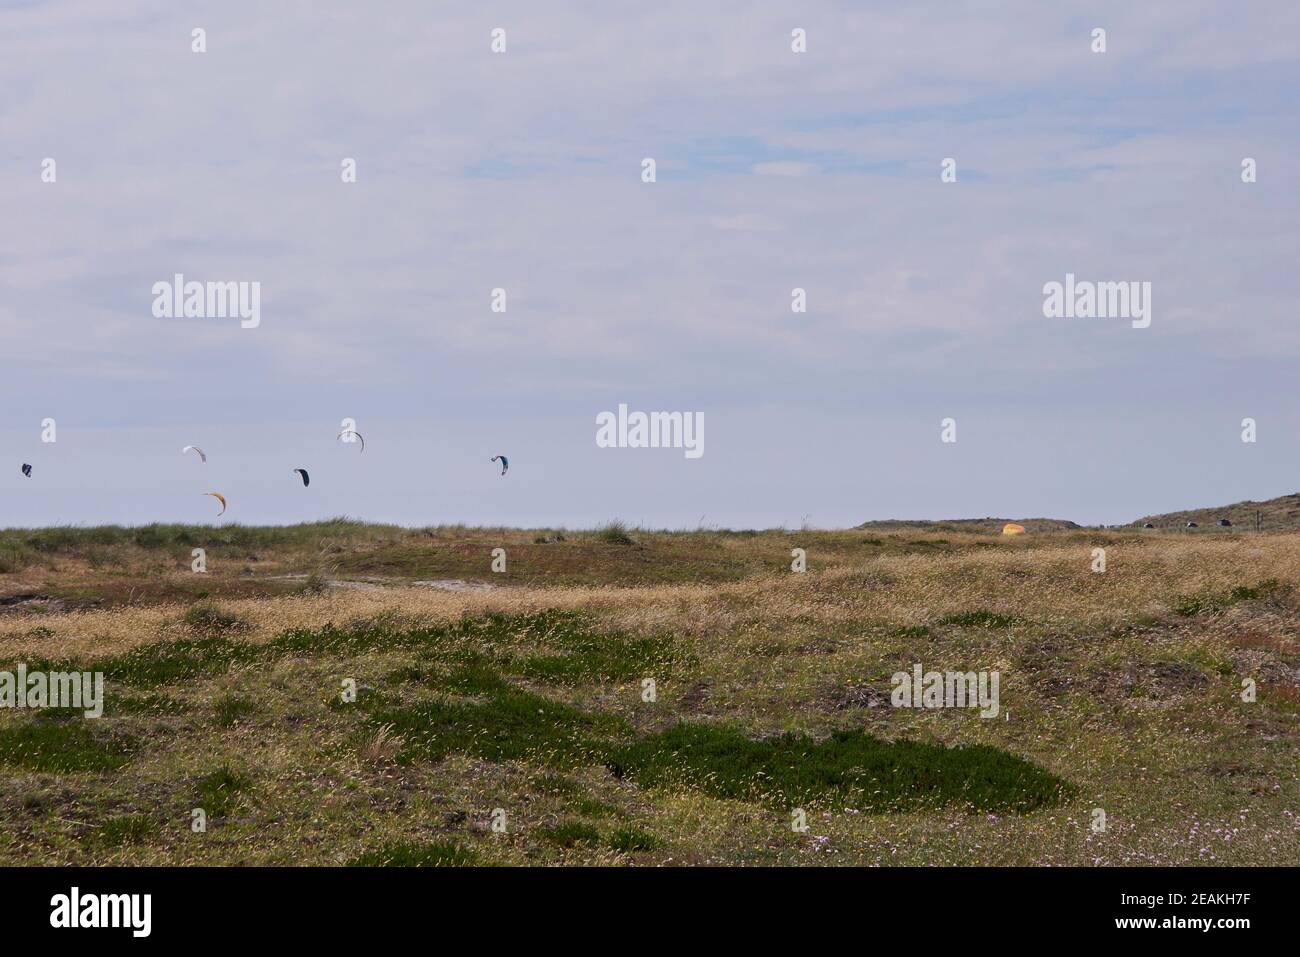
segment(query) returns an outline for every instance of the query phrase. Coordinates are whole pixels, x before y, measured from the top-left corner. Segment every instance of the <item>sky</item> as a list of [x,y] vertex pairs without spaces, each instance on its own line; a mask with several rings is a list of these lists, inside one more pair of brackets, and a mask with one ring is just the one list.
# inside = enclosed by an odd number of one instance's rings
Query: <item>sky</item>
[[[285,524],[339,515],[395,523],[589,527],[614,519],[654,528],[844,527],[879,518],[1059,517],[1093,525],[1300,491],[1300,215],[1300,6],[1290,2],[688,2],[222,2],[0,0],[0,526],[163,522]],[[1045,317],[1043,286],[1072,274],[1083,280],[1151,283],[1150,327],[1119,319]],[[619,407],[703,415],[705,451],[597,446],[596,416]],[[260,320],[155,317],[153,284],[185,279],[260,283]],[[365,451],[335,438],[347,419],[365,436]],[[794,288],[806,290],[807,312],[791,310]],[[1241,441],[1244,418],[1256,420],[1256,442]],[[942,442],[942,420],[956,421],[956,442]],[[504,478],[490,456],[510,456]]]

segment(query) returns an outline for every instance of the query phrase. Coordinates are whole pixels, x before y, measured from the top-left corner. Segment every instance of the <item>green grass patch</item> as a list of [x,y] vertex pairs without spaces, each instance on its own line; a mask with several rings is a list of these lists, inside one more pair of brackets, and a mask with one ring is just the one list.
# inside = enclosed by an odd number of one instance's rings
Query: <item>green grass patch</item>
[[608,765],[616,776],[629,776],[646,787],[693,788],[717,797],[742,800],[780,808],[840,805],[875,812],[901,812],[960,805],[978,811],[1025,812],[1060,802],[1073,792],[1067,783],[1016,756],[989,746],[951,748],[923,743],[882,741],[860,731],[840,731],[819,742],[793,733],[766,740],[752,740],[731,727],[681,723],[665,731],[615,750]]
[[511,691],[511,685],[485,660],[475,660],[454,668],[446,677],[442,683],[444,687],[458,694],[470,696],[497,695]]
[[435,842],[395,841],[366,852],[349,862],[349,866],[360,867],[412,867],[469,866],[477,863],[477,855],[471,850],[450,841]]
[[529,656],[521,664],[518,671],[528,678],[560,684],[575,684],[598,681],[625,681],[646,677],[664,677],[674,666],[671,643],[661,638],[634,638],[617,633],[576,633],[567,642],[572,650],[561,654]]
[[93,843],[107,847],[116,847],[124,845],[145,843],[154,837],[159,831],[159,823],[146,815],[124,815],[107,819],[93,837]]
[[[265,646],[262,653],[271,658],[286,654],[353,656],[372,650],[415,649],[434,659],[459,664],[445,679],[424,665],[403,667],[385,677],[388,684],[409,681],[442,686],[459,693],[473,695],[500,691],[504,685],[499,676],[502,671],[556,684],[575,684],[590,681],[626,681],[648,676],[661,677],[694,659],[677,651],[672,640],[665,637],[635,637],[622,633],[592,629],[582,614],[554,609],[531,614],[505,615],[497,613],[465,618],[450,624],[408,627],[398,622],[379,621],[355,627],[328,626],[317,629],[297,629],[279,635]],[[518,661],[509,653],[512,647],[543,648],[547,653],[531,654]]]
[[653,835],[639,828],[631,826],[625,826],[617,829],[611,834],[607,844],[612,850],[622,853],[646,852],[662,847],[662,842]]
[[570,805],[570,810],[574,813],[584,817],[603,818],[622,814],[621,809],[614,805],[594,798],[587,797],[576,801]]
[[[244,626],[205,605],[190,609],[191,624],[202,636],[154,642],[80,666],[74,662],[41,660],[39,664],[47,670],[102,670],[107,680],[144,688],[226,674],[233,665],[272,661],[288,656],[352,658],[374,651],[415,650],[435,661],[455,665],[447,675],[430,665],[407,666],[389,673],[383,680],[390,685],[414,681],[472,695],[498,692],[507,687],[499,672],[524,674],[535,679],[565,684],[606,680],[624,681],[646,676],[660,677],[693,658],[677,653],[670,638],[637,638],[617,632],[593,631],[580,613],[553,610],[521,615],[493,614],[464,618],[453,623],[412,627],[394,618],[380,618],[355,625],[287,630],[263,645],[234,640],[220,631],[240,631]],[[508,650],[513,646],[546,648],[552,653],[530,655],[517,663]]]
[[556,825],[543,827],[537,829],[538,836],[551,843],[564,848],[570,848],[582,845],[597,845],[601,843],[600,832],[593,826],[581,821],[567,821]]
[[494,761],[527,759],[545,765],[572,766],[601,762],[607,749],[604,734],[624,730],[623,722],[610,716],[590,715],[563,703],[508,686],[482,701],[459,702],[436,700],[403,707],[381,707],[369,716],[375,725],[390,724],[406,741],[398,755],[399,761],[438,760],[453,752],[468,754]]
[[56,773],[100,772],[117,770],[129,762],[134,743],[130,738],[110,735],[107,731],[92,730],[90,723],[82,719],[59,715],[38,718],[32,721],[0,728],[0,763],[33,771]]
[[242,795],[254,786],[251,778],[225,765],[199,779],[197,786],[198,800],[198,807],[202,808],[209,818],[218,818],[227,816],[237,805]]
[[536,616],[491,614],[477,617],[466,617],[452,623],[412,626],[396,616],[386,615],[345,626],[330,624],[323,627],[294,629],[281,633],[264,646],[264,655],[273,658],[289,655],[331,655],[344,657],[360,655],[370,651],[409,649],[422,651],[432,657],[445,660],[458,660],[480,650],[479,646],[495,647],[510,642],[515,629],[524,627]]
[[104,672],[106,681],[118,681],[129,685],[147,687],[179,681],[190,682],[197,679],[226,673],[233,664],[255,660],[259,655],[258,647],[245,643],[232,641],[224,636],[209,636],[151,643],[95,662],[91,669]]
[[213,704],[213,720],[218,727],[229,728],[243,721],[256,713],[257,707],[252,701],[234,694],[226,694],[215,700]]

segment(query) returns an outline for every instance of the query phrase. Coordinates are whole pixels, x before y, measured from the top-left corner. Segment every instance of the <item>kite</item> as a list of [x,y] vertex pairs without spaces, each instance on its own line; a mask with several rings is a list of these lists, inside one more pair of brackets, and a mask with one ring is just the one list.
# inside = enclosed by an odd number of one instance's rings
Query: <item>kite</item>
[[293,470],[293,472],[301,475],[303,485],[306,487],[310,484],[310,479],[308,473],[305,469],[299,468]]
[[227,505],[226,499],[221,493],[215,492],[203,493],[212,496],[218,499],[221,504],[221,510],[218,514],[218,516],[222,515],[226,509]]
[[24,475],[30,478],[32,471],[32,466],[24,462],[21,467],[21,470]]
[[338,434],[337,438],[341,440],[346,435],[354,435],[359,440],[361,445],[360,452],[364,452],[364,439],[359,432],[351,429],[345,429]]
[[491,457],[490,461],[495,462],[500,460],[502,467],[501,475],[504,476],[508,469],[508,460],[505,455],[500,455]]
[[206,455],[202,449],[193,445],[188,445],[182,448],[182,454],[192,451],[196,452],[199,456],[202,462],[206,464]]
[[1026,529],[1021,525],[1014,523],[1006,523],[1003,528],[1002,533],[1004,535],[1016,535],[1025,533]]

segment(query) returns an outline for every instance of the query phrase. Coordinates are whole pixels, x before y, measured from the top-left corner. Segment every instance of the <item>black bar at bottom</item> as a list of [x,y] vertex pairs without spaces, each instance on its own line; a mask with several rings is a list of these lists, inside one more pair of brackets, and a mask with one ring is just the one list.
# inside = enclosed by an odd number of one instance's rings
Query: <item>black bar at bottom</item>
[[[397,869],[39,868],[0,870],[0,915],[7,944],[38,937],[116,940],[129,946],[157,941],[333,943],[362,938],[370,945],[429,933],[478,935],[495,946],[512,939],[532,946],[577,934],[590,941],[677,941],[689,926],[691,938],[763,939],[787,930],[810,942],[848,933],[865,943],[933,941],[941,946],[1009,939],[1030,931],[1058,943],[1100,939],[1185,940],[1194,936],[1220,944],[1279,937],[1294,927],[1296,869],[975,869],[666,869]],[[116,927],[70,926],[116,922]]]

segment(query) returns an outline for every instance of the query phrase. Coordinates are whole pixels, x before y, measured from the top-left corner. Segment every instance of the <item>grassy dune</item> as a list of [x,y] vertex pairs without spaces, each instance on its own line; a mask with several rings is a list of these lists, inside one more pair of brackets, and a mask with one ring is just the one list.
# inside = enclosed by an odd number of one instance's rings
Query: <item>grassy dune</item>
[[1227,519],[1235,527],[1242,529],[1254,529],[1258,520],[1261,529],[1276,530],[1300,530],[1300,492],[1262,501],[1249,500],[1224,506],[1188,510],[1145,517],[1137,520],[1134,524],[1140,526],[1148,522],[1158,527],[1182,528],[1189,521],[1208,528],[1221,519]]
[[[1198,535],[1057,529],[1006,540],[978,529],[719,532],[381,527],[343,520],[284,528],[164,526],[0,531],[0,668],[102,671],[107,702],[99,720],[52,710],[0,709],[0,863],[467,865],[471,864],[1300,864],[1300,533]],[[890,707],[890,676],[918,662],[926,669],[1000,672],[1000,714]],[[806,549],[807,572],[791,572],[791,549]],[[191,572],[192,549],[206,550],[207,572]],[[1106,572],[1093,573],[1093,548],[1106,549]],[[495,548],[506,549],[506,571],[491,571]],[[1242,701],[1242,680],[1256,682],[1256,700]],[[203,808],[207,830],[193,831],[194,809]]]

